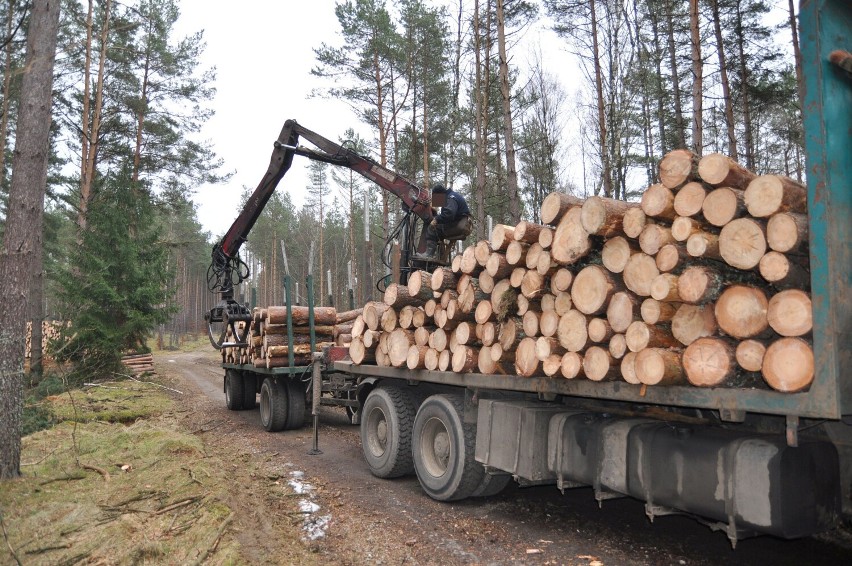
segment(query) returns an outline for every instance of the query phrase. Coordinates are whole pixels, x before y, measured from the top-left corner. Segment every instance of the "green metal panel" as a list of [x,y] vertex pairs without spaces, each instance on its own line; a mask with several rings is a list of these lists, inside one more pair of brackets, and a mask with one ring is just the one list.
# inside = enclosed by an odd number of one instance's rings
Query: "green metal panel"
[[852,87],[852,79],[827,61],[829,53],[837,49],[852,50],[852,4],[846,0],[802,0],[800,14],[801,42],[804,77],[804,117],[810,225],[810,242],[816,374],[811,390],[812,402],[828,416],[852,413],[852,344],[852,299],[849,292],[852,279],[851,237],[852,211]]

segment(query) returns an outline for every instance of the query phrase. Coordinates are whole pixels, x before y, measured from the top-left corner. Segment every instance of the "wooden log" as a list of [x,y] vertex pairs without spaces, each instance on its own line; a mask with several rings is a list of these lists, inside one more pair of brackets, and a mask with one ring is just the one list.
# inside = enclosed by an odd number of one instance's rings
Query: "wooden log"
[[512,317],[501,322],[498,334],[498,342],[504,351],[514,351],[517,345],[525,336],[523,332],[523,325],[520,319]]
[[477,262],[475,254],[475,246],[468,246],[463,252],[461,258],[460,269],[461,273],[467,274],[475,277],[485,268]]
[[719,153],[713,153],[702,157],[699,163],[698,169],[700,178],[705,182],[715,187],[722,186],[732,187],[744,190],[751,181],[755,178],[755,174],[740,165],[729,157]]
[[527,252],[530,246],[529,245],[519,241],[515,241],[510,243],[506,250],[505,257],[508,264],[512,266],[517,266],[524,262],[524,266]]
[[689,256],[684,246],[677,244],[668,244],[659,249],[655,257],[655,262],[657,267],[660,272],[671,272],[682,266]]
[[527,271],[527,269],[522,267],[517,267],[511,272],[509,279],[511,288],[519,289],[522,283],[523,278]]
[[562,315],[554,310],[555,311],[546,311],[542,312],[539,321],[539,335],[546,337],[551,337],[555,335],[558,329],[559,321]]
[[745,190],[744,201],[750,215],[759,218],[767,217],[780,212],[792,212],[800,214],[807,214],[807,190],[805,186],[789,178],[776,175],[764,175],[754,178]]
[[378,330],[382,319],[382,314],[391,307],[383,303],[375,302],[371,302],[364,305],[364,322],[367,323],[367,327],[371,330]]
[[438,366],[439,352],[432,348],[428,348],[426,353],[424,356],[424,367],[428,370],[432,371],[437,370]]
[[380,324],[380,328],[385,332],[390,332],[397,328],[398,324],[398,316],[396,311],[392,308],[390,308],[382,313]]
[[719,296],[726,281],[722,274],[708,266],[693,265],[685,269],[677,281],[678,294],[682,302],[693,304],[703,304],[716,300]]
[[548,227],[544,227],[541,231],[539,235],[538,242],[542,249],[550,249],[552,245],[554,234],[554,229]]
[[788,337],[783,337],[771,343],[766,350],[763,361],[762,374],[765,380],[773,389],[783,392],[797,392],[807,389],[813,381],[815,364],[813,351],[809,343],[800,338]]
[[515,240],[514,235],[515,228],[516,227],[502,224],[496,224],[492,230],[490,242],[492,252],[500,251],[504,252],[510,243]]
[[414,340],[416,345],[424,345],[428,346],[430,334],[433,330],[426,327],[417,327],[414,332]]
[[545,375],[549,377],[554,377],[558,375],[561,371],[561,367],[562,357],[558,355],[554,354],[549,356],[544,360],[542,360],[542,370]]
[[662,185],[670,189],[677,189],[690,180],[698,178],[698,173],[699,157],[694,153],[687,149],[677,149],[667,152],[660,161],[658,174]]
[[363,363],[375,363],[375,349],[369,349],[365,347],[363,340],[358,337],[354,337],[349,347],[349,355],[355,365],[359,365]]
[[498,325],[494,322],[487,322],[487,323],[475,326],[476,335],[483,345],[490,346],[496,342],[498,333]]
[[539,361],[543,362],[552,355],[558,355],[560,358],[566,351],[559,343],[558,339],[554,337],[549,337],[541,336],[536,339],[536,355]]
[[574,274],[566,268],[560,268],[551,276],[551,289],[556,292],[561,292],[568,291],[570,288],[574,278]]
[[461,266],[462,258],[463,254],[457,254],[452,259],[450,267],[451,271],[455,274],[461,274]]
[[[314,307],[314,325],[335,325],[337,318],[337,310],[333,307]],[[267,308],[267,318],[265,322],[268,324],[287,324],[287,306],[271,306]],[[309,318],[309,311],[308,307],[294,306],[290,309],[292,312],[292,322],[294,326],[304,326],[308,324]]]
[[[561,265],[569,265],[586,256],[592,250],[592,243],[588,233],[583,226],[581,220],[582,210],[578,208],[572,208],[563,216],[556,229],[551,249],[551,258]],[[526,259],[529,259],[529,251]]]
[[439,306],[439,303],[435,299],[431,299],[425,303],[423,309],[426,316],[430,318],[434,317],[434,313]]
[[587,327],[588,323],[586,315],[577,310],[572,310],[559,318],[560,319],[556,335],[559,340],[560,345],[568,351],[575,352],[580,352],[586,349],[589,344],[588,333]]
[[362,336],[362,340],[365,347],[369,349],[378,347],[379,342],[383,331],[377,330],[366,330]]
[[690,236],[687,241],[686,250],[689,255],[696,258],[701,257],[721,260],[722,258],[719,248],[719,236],[708,232],[699,232]]
[[621,200],[595,196],[591,196],[586,199],[581,208],[580,218],[583,228],[588,234],[606,237],[612,237],[623,233],[623,218],[626,211],[630,208],[635,208],[636,204]]
[[812,305],[810,296],[802,290],[796,289],[789,289],[778,293],[769,300],[767,314],[767,320],[770,327],[778,334],[785,337],[798,337],[808,335],[813,329]]
[[677,346],[678,342],[669,331],[657,325],[649,325],[641,321],[634,321],[630,325],[625,333],[625,337],[628,349],[634,352],[638,352],[646,348],[672,348]]
[[574,307],[582,313],[590,315],[604,313],[612,296],[623,289],[622,285],[604,267],[596,265],[589,265],[582,269],[577,275],[571,288],[571,297]]
[[425,367],[425,360],[426,354],[429,350],[428,346],[414,344],[410,346],[406,360],[406,367],[411,370],[413,370]]
[[496,315],[493,310],[492,303],[489,301],[480,301],[477,305],[475,311],[475,316],[474,316],[476,323],[483,324],[487,322],[496,320]]
[[415,307],[409,305],[402,308],[399,312],[397,318],[397,322],[398,326],[405,329],[409,329],[413,328],[413,322]]
[[583,199],[565,193],[555,192],[549,194],[542,203],[541,210],[541,219],[543,224],[554,226],[558,225],[565,213],[572,208],[582,206]]
[[555,296],[551,293],[545,293],[541,295],[540,304],[540,308],[542,312],[549,311],[555,311]]
[[653,223],[653,219],[648,219],[641,207],[627,209],[622,220],[622,228],[626,237],[636,239],[647,224]]
[[409,349],[414,343],[414,337],[412,331],[400,328],[396,328],[390,334],[388,340],[388,353],[392,367],[401,367],[406,364]]
[[[528,270],[524,275],[520,288],[521,294],[530,299],[534,299],[539,297],[547,292],[547,279],[536,270]],[[511,284],[509,284],[509,288],[511,288]]]
[[524,266],[528,269],[537,269],[539,255],[544,252],[544,248],[537,244],[532,244],[527,250],[527,252],[524,258]]
[[432,298],[432,292],[430,287],[421,286],[423,292],[415,297],[411,295],[407,286],[395,283],[391,283],[386,288],[384,294],[383,302],[395,309],[400,309],[407,305],[415,305],[422,306],[428,300]]
[[[471,321],[475,320],[475,314],[474,310],[464,308],[461,300],[456,301],[450,301],[445,309],[448,321],[453,321],[457,323],[464,321]],[[472,292],[472,289],[468,289],[467,293]]]
[[653,280],[659,273],[656,263],[654,258],[646,253],[641,252],[632,255],[628,261],[622,274],[625,286],[632,292],[641,297],[646,297],[650,296],[650,287]]
[[488,274],[496,280],[508,277],[514,268],[513,266],[509,264],[504,254],[496,252],[492,252],[486,263],[485,269]]
[[588,379],[598,382],[617,380],[619,376],[617,359],[616,361],[607,350],[598,346],[593,346],[588,348],[583,357],[583,372]]
[[363,317],[363,313],[354,319],[352,330],[353,337],[361,336],[367,328],[366,324]]
[[413,328],[420,328],[426,324],[427,318],[424,308],[417,308],[413,310],[412,323]]
[[651,298],[661,301],[668,302],[680,302],[681,298],[678,289],[678,276],[670,273],[661,273],[652,281],[651,288]]
[[[271,369],[279,367],[285,367],[289,366],[289,358],[286,356],[282,357],[277,357],[271,358],[269,357],[265,359],[265,366],[267,369]],[[311,355],[300,355],[294,357],[294,365],[300,366],[309,364],[311,360]]]
[[412,299],[416,299],[418,305],[422,305],[427,301],[433,298],[433,291],[431,287],[431,276],[433,275],[426,271],[420,270],[416,270],[409,274],[407,289],[408,294]]
[[522,295],[518,294],[516,300],[518,306],[516,314],[521,317],[532,308],[540,309],[540,300],[536,299],[532,300],[528,299]]
[[736,348],[736,360],[740,367],[749,372],[760,372],[762,369],[766,346],[764,343],[753,339],[748,339],[739,342]]
[[627,352],[628,351],[625,336],[622,334],[615,334],[609,339],[608,347],[610,354],[616,359],[622,359]]
[[452,357],[451,366],[454,373],[469,373],[476,369],[479,353],[479,349],[469,346],[461,346],[453,353]]
[[353,321],[359,316],[363,315],[363,307],[361,308],[337,313],[336,324],[340,325],[339,324]]
[[702,205],[702,212],[705,220],[714,226],[721,228],[733,220],[742,216],[746,213],[746,207],[744,201],[744,191],[730,187],[720,187],[708,192]]
[[622,291],[614,294],[608,303],[606,314],[607,321],[614,332],[619,333],[625,332],[629,326],[636,318],[636,310],[638,306],[638,301],[634,294]]
[[[285,335],[274,334],[276,335],[265,335],[261,337],[261,347],[265,349],[272,347],[284,346],[288,344],[288,337]],[[294,345],[305,344],[309,344],[311,336],[302,334],[292,336]],[[330,335],[322,335],[326,336],[330,337]]]
[[515,227],[513,235],[515,241],[531,244],[538,242],[541,231],[546,228],[545,226],[531,222],[525,221],[520,221]]
[[764,292],[760,289],[753,287],[741,285],[731,285],[724,290],[715,304],[715,316],[721,330],[730,336],[742,339],[763,335],[768,328],[768,301]]
[[[451,289],[449,289],[442,292],[440,300],[440,305],[442,309],[446,309],[450,302],[454,301],[458,301],[459,297],[459,293]],[[468,292],[467,291],[468,287],[466,287],[464,292]]]
[[686,382],[686,378],[684,368],[681,362],[681,355],[679,351],[657,348],[647,348],[637,353],[634,363],[634,370],[639,381],[645,385],[658,386],[676,385]]
[[703,185],[698,182],[689,182],[680,189],[675,196],[674,203],[674,208],[676,213],[681,216],[690,217],[699,214],[702,210],[703,201],[706,197],[706,191]]
[[629,240],[622,236],[617,236],[607,240],[604,244],[601,251],[601,259],[604,266],[612,273],[622,273],[628,261],[632,255],[639,252],[639,249],[633,240]]
[[493,252],[490,242],[485,240],[477,242],[474,246],[474,256],[477,262],[480,266],[485,267],[489,258]]
[[540,363],[536,355],[536,342],[535,338],[527,337],[521,340],[515,353],[515,359],[514,363],[517,376],[531,377],[539,373]]
[[808,251],[809,228],[807,215],[785,212],[780,212],[770,217],[767,226],[766,234],[768,246],[773,250],[778,252],[801,255],[806,255]]
[[684,345],[690,344],[699,338],[715,334],[717,330],[717,323],[715,318],[713,305],[695,305],[683,304],[678,308],[671,321],[672,334],[678,342]]
[[462,322],[454,329],[453,334],[456,343],[460,345],[473,345],[477,343],[478,339],[476,333],[476,327],[477,325],[471,322]]
[[570,292],[566,291],[560,291],[555,295],[553,312],[554,312],[559,316],[561,316],[568,312],[573,307],[573,303]]
[[640,249],[645,253],[652,256],[656,254],[663,245],[675,243],[670,228],[657,224],[653,224],[645,227],[640,234],[639,239]]
[[536,267],[537,272],[544,277],[549,277],[559,269],[558,264],[552,260],[550,252],[544,249],[540,255],[539,253],[538,261]]
[[566,352],[561,359],[560,370],[559,374],[566,379],[574,379],[583,375],[583,360],[581,355],[576,352]]
[[486,294],[490,294],[493,289],[496,282],[495,278],[486,271],[484,271],[479,274],[478,282],[479,281],[480,290]]
[[652,298],[648,298],[643,301],[640,307],[640,315],[643,321],[648,324],[656,324],[670,322],[673,318],[679,306],[678,304],[662,302]]
[[539,336],[539,322],[541,317],[541,313],[533,310],[529,310],[522,316],[522,325],[525,336],[534,337]]
[[449,342],[447,332],[441,328],[436,328],[431,334],[429,339],[428,346],[439,352],[446,350]]
[[779,252],[771,251],[765,254],[761,259],[758,265],[759,271],[762,277],[773,284],[776,288],[783,289],[793,288],[810,289],[810,273],[803,267],[796,262],[792,261],[786,255]]
[[739,269],[747,270],[756,267],[766,252],[766,242],[765,227],[760,223],[750,218],[740,218],[732,221],[722,228],[719,237],[719,252],[724,261],[730,265]]
[[592,342],[599,343],[607,342],[614,333],[608,321],[604,318],[593,318],[588,321],[588,326],[587,330],[589,338]]
[[702,231],[702,224],[692,217],[677,216],[674,220],[671,227],[671,237],[677,242],[686,242],[690,236],[691,236]]
[[701,337],[688,346],[683,355],[683,365],[688,380],[692,385],[700,387],[716,387],[725,385],[736,375],[735,352],[734,347],[729,341],[719,337]]
[[454,289],[457,284],[457,278],[451,269],[444,267],[438,267],[432,274],[430,281],[430,286],[433,291],[441,292],[447,289]]
[[671,189],[662,184],[655,184],[648,187],[644,192],[642,196],[640,205],[643,211],[648,217],[664,219],[668,221],[672,221],[676,215],[674,208],[674,194]]
[[449,370],[451,366],[452,357],[452,353],[449,349],[439,352],[438,357],[438,371],[445,371]]
[[[263,335],[288,335],[288,328],[286,324],[269,324],[263,323],[262,331]],[[326,335],[331,336],[334,331],[334,325],[314,325],[314,331],[315,335]],[[310,334],[310,327],[306,325],[304,326],[295,326],[291,329],[294,335],[306,335]]]
[[632,352],[627,352],[621,360],[620,367],[620,373],[623,379],[628,383],[635,385],[641,384],[635,370],[635,360],[638,353]]

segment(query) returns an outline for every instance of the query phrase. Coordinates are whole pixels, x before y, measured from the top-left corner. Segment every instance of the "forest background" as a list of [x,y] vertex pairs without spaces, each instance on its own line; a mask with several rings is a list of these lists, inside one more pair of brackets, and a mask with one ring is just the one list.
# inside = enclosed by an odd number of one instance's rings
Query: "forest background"
[[[316,31],[312,77],[321,85],[312,96],[347,102],[352,119],[339,130],[319,132],[370,156],[419,184],[445,183],[466,195],[475,216],[474,240],[486,237],[488,223],[515,223],[521,218],[536,221],[541,201],[552,190],[633,200],[656,178],[656,163],[667,151],[685,146],[700,154],[725,152],[751,170],[802,179],[804,166],[801,112],[798,91],[801,80],[794,0],[349,0],[335,3],[336,28]],[[228,183],[231,170],[200,132],[213,113],[217,74],[203,65],[204,31],[181,35],[180,2],[173,0],[62,0],[55,74],[50,163],[45,206],[42,266],[34,271],[29,302],[37,335],[41,320],[72,321],[74,330],[60,355],[88,367],[105,367],[103,358],[142,348],[153,334],[159,347],[174,347],[186,333],[203,332],[203,314],[217,299],[206,290],[211,244],[222,235],[208,233],[198,220],[192,196],[199,186]],[[356,305],[378,296],[387,268],[383,263],[385,240],[400,216],[399,201],[347,170],[312,162],[306,184],[275,193],[242,250],[253,276],[242,288],[244,301],[264,305],[283,302],[281,241],[285,243],[293,280],[304,283],[310,246],[315,245],[316,303],[350,308],[349,285]],[[0,4],[2,87],[0,103],[0,233],[4,230],[29,15],[27,1],[11,0]],[[547,68],[548,52],[520,46],[533,25],[545,25],[556,32],[578,68],[562,75]],[[254,187],[232,188],[246,199]],[[565,76],[582,78],[566,85]]]

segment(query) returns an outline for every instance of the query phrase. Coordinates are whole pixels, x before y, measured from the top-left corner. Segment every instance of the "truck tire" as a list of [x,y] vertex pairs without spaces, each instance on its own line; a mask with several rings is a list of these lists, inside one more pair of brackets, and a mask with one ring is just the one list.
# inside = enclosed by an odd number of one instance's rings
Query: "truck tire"
[[490,474],[486,473],[482,482],[471,495],[471,497],[488,497],[496,495],[500,493],[508,486],[512,479],[512,476],[508,474]]
[[475,447],[476,425],[464,425],[464,406],[462,397],[451,395],[433,395],[425,400],[418,411],[414,422],[413,439],[413,452],[414,468],[422,488],[431,498],[441,501],[449,501],[462,499],[472,496],[484,482],[485,470],[482,464],[474,459]]
[[232,369],[227,369],[225,373],[224,382],[224,389],[226,405],[229,410],[236,411],[243,409],[244,397],[244,385],[242,376],[239,371]]
[[269,432],[277,432],[283,430],[286,426],[287,422],[288,404],[288,393],[286,388],[278,383],[273,378],[266,378],[261,386],[260,399],[260,412],[261,422],[264,428]]
[[411,446],[411,435],[414,419],[417,412],[417,404],[413,395],[407,388],[394,386],[381,386],[372,390],[365,401],[361,413],[360,433],[363,453],[372,474],[381,478],[392,478],[410,474],[413,470]]
[[257,396],[256,385],[257,378],[256,374],[249,372],[243,372],[243,403],[242,410],[254,410],[256,407],[256,394]]
[[287,393],[287,407],[286,424],[285,428],[288,430],[301,428],[304,426],[306,414],[306,391],[301,381],[291,379],[286,381]]

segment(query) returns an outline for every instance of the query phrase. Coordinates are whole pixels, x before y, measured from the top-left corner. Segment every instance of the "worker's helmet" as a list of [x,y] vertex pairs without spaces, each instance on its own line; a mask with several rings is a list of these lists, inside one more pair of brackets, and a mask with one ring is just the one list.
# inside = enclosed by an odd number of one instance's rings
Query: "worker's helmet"
[[436,183],[432,188],[432,193],[436,193],[440,194],[442,193],[446,193],[447,191],[446,187],[442,184],[440,183]]

